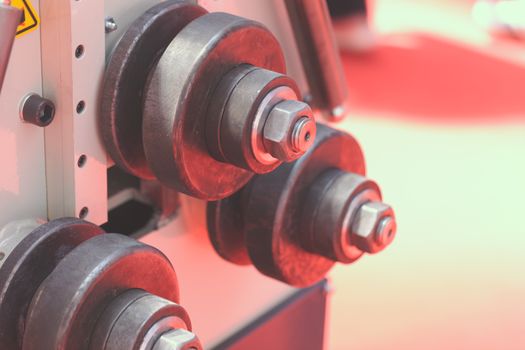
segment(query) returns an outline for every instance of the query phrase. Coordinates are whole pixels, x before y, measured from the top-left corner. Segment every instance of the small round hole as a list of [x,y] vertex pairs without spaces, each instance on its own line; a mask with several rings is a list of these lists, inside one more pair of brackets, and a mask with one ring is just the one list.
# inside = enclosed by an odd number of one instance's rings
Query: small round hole
[[83,45],[78,45],[76,49],[75,50],[75,56],[77,59],[82,57],[84,54],[85,50]]
[[82,219],[86,218],[89,212],[89,209],[87,207],[83,207],[80,211],[78,216],[79,216],[80,219]]
[[77,163],[78,167],[80,168],[84,167],[85,163],[86,165],[87,160],[87,156],[85,155],[81,155],[78,160]]
[[77,103],[76,110],[77,114],[80,114],[84,112],[86,106],[85,101],[81,101]]
[[306,142],[310,141],[311,135],[311,133],[309,132],[307,132],[304,137],[304,139]]

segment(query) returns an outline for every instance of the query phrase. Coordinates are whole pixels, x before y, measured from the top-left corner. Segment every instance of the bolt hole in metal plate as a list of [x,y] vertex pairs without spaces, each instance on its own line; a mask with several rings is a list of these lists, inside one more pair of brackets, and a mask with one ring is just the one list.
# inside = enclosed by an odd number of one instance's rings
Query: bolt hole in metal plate
[[252,173],[237,167],[215,160],[207,150],[206,139],[207,102],[220,80],[228,71],[241,64],[248,64],[285,74],[285,62],[278,41],[266,28],[255,22],[224,13],[212,13],[198,18],[185,27],[175,38],[165,51],[153,72],[147,86],[144,107],[144,145],[147,158],[153,172],[162,183],[190,195],[203,199],[216,200],[230,195],[244,185],[252,177]]
[[251,191],[245,210],[245,223],[246,245],[252,262],[262,273],[292,285],[300,287],[311,285],[321,279],[333,265],[334,261],[317,254],[311,253],[304,249],[295,235],[301,234],[302,218],[301,214],[311,186],[315,179],[328,169],[333,168],[362,175],[366,174],[363,154],[357,141],[349,134],[318,124],[315,143],[306,154],[293,163],[284,164],[273,172],[256,178],[250,183]]
[[136,176],[146,179],[154,178],[145,158],[142,133],[142,108],[144,89],[151,69],[172,40],[180,31],[184,27],[194,19],[208,12],[190,1],[172,0],[162,2],[148,10],[130,26],[117,45],[108,63],[105,76],[99,121],[100,131],[109,154],[118,166]]
[[125,236],[114,234],[105,234],[93,238],[80,244],[63,259],[38,289],[29,308],[27,325],[24,336],[24,350],[48,350],[65,349],[88,350],[90,339],[96,323],[103,311],[116,296],[130,289],[140,289],[170,301],[178,302],[179,296],[176,275],[168,259],[159,251]]
[[103,233],[102,229],[95,225],[84,221],[72,218],[61,218],[40,226],[23,239],[6,259],[0,270],[0,349],[21,349],[21,343],[26,321],[25,316],[30,303],[39,286],[67,254],[82,242]]

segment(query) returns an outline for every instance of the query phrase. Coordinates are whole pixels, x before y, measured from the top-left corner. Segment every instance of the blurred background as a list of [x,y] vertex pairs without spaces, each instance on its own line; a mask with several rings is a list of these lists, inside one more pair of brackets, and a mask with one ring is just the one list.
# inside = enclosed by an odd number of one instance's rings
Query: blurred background
[[[378,0],[369,2],[371,27],[377,33],[375,49],[367,53],[343,53],[346,72],[351,90],[351,117],[340,126],[356,135],[366,153],[369,176],[382,184],[385,200],[395,207],[398,220],[398,235],[392,246],[377,257],[363,259],[351,267],[339,266],[332,274],[334,292],[331,302],[329,349],[341,350],[346,349],[372,350],[379,349],[506,349],[525,349],[525,222],[524,207],[525,188],[525,41],[520,41],[520,32],[500,33],[488,31],[492,18],[486,10],[473,9],[474,1],[454,0]],[[525,20],[525,11],[509,11],[513,18]]]

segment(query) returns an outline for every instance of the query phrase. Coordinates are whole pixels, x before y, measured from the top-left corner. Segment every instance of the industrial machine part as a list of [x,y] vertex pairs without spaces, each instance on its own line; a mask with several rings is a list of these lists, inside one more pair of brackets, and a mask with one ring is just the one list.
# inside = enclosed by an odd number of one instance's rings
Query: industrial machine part
[[326,0],[285,0],[289,16],[294,30],[294,34],[300,51],[310,90],[312,106],[317,109],[327,118],[332,121],[341,120],[347,113],[346,107],[348,95],[348,86],[343,69],[332,26]]
[[179,298],[177,278],[171,264],[160,251],[122,235],[106,234],[96,225],[75,218],[62,218],[36,227],[26,222],[8,226],[0,232],[0,249],[2,253],[2,264],[0,268],[0,348],[7,350],[46,350],[67,349],[90,350],[170,349],[201,349],[199,341],[191,331],[191,323],[185,310],[178,304]]
[[282,166],[270,174],[257,176],[243,189],[232,197],[208,204],[208,227],[211,240],[216,250],[223,258],[236,264],[252,264],[264,274],[294,286],[307,286],[321,280],[335,262],[352,263],[366,253],[374,254],[382,250],[393,241],[396,231],[396,222],[392,208],[383,203],[378,185],[365,177],[365,166],[362,152],[358,144],[351,135],[318,124],[318,135],[314,146],[299,160]]
[[11,6],[11,0],[1,0],[0,3],[0,93],[1,91],[10,56],[17,29],[21,19],[22,11],[15,7]]
[[132,23],[113,52],[106,71],[100,117],[100,130],[109,153],[117,165],[134,175],[146,179],[156,178],[165,185],[201,199],[214,200],[226,197],[245,185],[253,175],[271,172],[283,162],[292,161],[305,153],[315,138],[315,125],[312,112],[307,104],[302,103],[299,89],[293,80],[285,75],[286,66],[280,45],[272,33],[259,23],[224,13],[210,13],[190,1],[170,0],[154,6]]
[[23,100],[20,107],[20,116],[23,121],[40,127],[44,127],[49,125],[53,121],[55,114],[55,106],[53,102],[36,94],[33,93],[26,96]]
[[[254,263],[268,275],[277,275],[278,268],[293,285],[305,285],[324,274],[320,268],[304,273],[308,266],[326,266],[347,255],[333,239],[343,211],[351,213],[351,247],[356,256],[381,249],[391,237],[382,235],[377,243],[370,230],[386,232],[396,223],[388,208],[380,204],[374,185],[357,175],[359,166],[347,166],[348,157],[362,163],[362,154],[352,151],[355,143],[336,131],[315,147],[330,150],[305,154],[317,137],[310,106],[302,102],[320,82],[330,80],[331,60],[313,62],[299,47],[284,0],[117,1],[25,0],[12,3],[22,7],[32,29],[17,35],[0,100],[0,138],[2,142],[0,182],[0,293],[0,348],[8,350],[186,349],[201,349],[184,310],[178,304],[175,274],[163,254],[177,262],[178,280],[188,292],[183,303],[206,349],[251,349],[264,342],[267,348],[320,349],[323,343],[326,297],[329,289],[325,280],[308,289],[297,289],[246,269],[240,269],[217,256],[209,241],[204,222],[206,203],[182,194],[213,200],[235,194],[216,203],[216,242],[225,257],[243,264]],[[327,17],[315,23],[318,37],[329,34]],[[354,190],[358,211],[340,209]],[[43,217],[51,222],[15,222],[21,217]],[[328,115],[339,103],[314,106]],[[285,229],[282,225],[299,221],[312,226]],[[287,257],[269,247],[274,242],[291,253]],[[102,233],[106,231],[128,234],[144,243],[119,235]],[[307,84],[306,73],[315,74],[318,81]],[[92,224],[76,219],[62,219],[71,216],[89,219]],[[305,65],[323,64],[323,71]],[[260,173],[243,191],[236,191]],[[0,36],[4,37],[3,26],[8,22],[0,21]],[[325,50],[317,41],[309,47]],[[373,227],[377,216],[386,218]],[[285,268],[297,268],[296,276]]]

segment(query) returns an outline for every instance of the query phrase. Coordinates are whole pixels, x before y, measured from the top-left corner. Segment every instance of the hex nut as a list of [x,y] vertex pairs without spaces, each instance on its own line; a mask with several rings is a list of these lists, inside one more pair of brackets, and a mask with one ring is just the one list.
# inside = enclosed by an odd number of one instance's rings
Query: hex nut
[[168,332],[162,335],[156,343],[153,348],[153,350],[202,350],[202,346],[199,340],[195,334],[189,331],[182,329],[177,329]]
[[361,250],[371,254],[378,253],[389,245],[395,237],[397,227],[393,210],[390,206],[384,203],[375,201],[371,201],[364,204],[360,207],[352,221],[351,228],[351,242]]
[[[299,101],[291,100],[285,100],[276,104],[270,112],[265,123],[263,131],[263,142],[267,152],[276,158],[284,162],[289,162],[298,158],[306,152],[313,143],[316,129],[312,110],[307,104]],[[292,142],[293,135],[300,135],[305,138],[302,142]],[[299,143],[302,149],[296,148]]]

